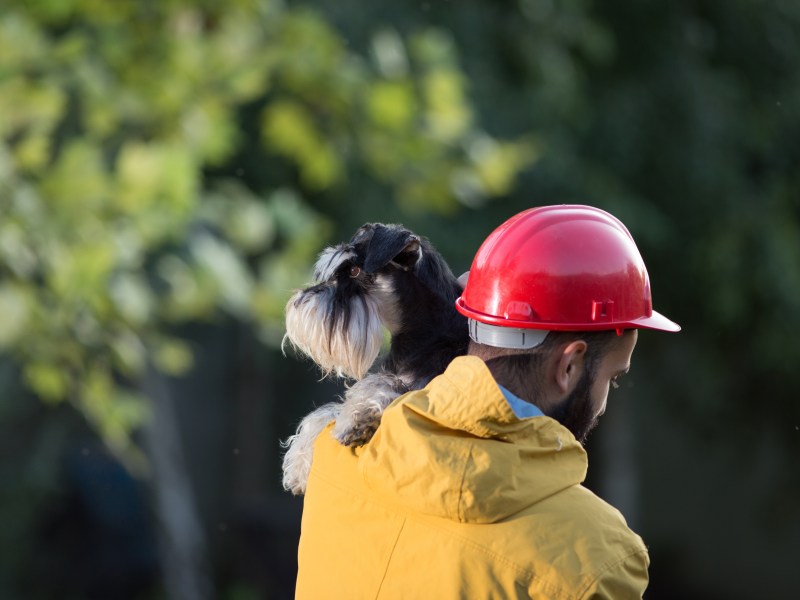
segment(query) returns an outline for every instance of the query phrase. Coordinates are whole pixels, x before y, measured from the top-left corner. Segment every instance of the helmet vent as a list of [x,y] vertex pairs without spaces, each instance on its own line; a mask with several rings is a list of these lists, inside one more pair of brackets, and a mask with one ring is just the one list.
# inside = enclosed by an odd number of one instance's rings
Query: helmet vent
[[613,321],[614,317],[614,300],[598,301],[594,301],[592,301],[591,320],[595,322],[600,321]]
[[514,301],[509,302],[504,313],[504,318],[507,319],[517,321],[528,321],[532,320],[534,312],[529,304],[521,301]]

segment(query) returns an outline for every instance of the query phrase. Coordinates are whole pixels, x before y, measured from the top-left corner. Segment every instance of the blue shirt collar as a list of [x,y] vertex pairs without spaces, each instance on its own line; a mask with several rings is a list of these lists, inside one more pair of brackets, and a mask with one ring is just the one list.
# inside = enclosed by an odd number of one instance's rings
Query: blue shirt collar
[[545,416],[543,412],[536,406],[520,398],[502,386],[498,384],[499,388],[504,395],[512,410],[518,418],[527,418],[532,417]]

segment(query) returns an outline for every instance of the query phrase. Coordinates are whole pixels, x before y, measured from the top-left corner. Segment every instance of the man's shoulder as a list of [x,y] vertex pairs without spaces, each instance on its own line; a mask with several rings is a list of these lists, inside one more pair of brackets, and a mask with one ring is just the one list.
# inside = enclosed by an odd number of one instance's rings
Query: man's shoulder
[[[437,539],[436,547],[447,548],[454,561],[497,573],[511,573],[533,598],[589,598],[594,590],[602,590],[600,597],[627,599],[639,598],[647,583],[648,554],[641,538],[629,528],[620,512],[584,487],[576,485],[552,495],[500,521],[489,523],[461,523],[439,518],[415,515],[411,518]],[[408,525],[409,532],[420,529]]]
[[616,508],[583,485],[575,485],[552,497],[543,500],[538,508],[539,514],[549,514],[554,519],[562,522],[588,541],[594,540],[605,545],[611,544],[620,546],[622,552],[637,550],[645,551],[646,547],[640,537],[629,527],[623,514]]
[[[631,530],[621,512],[582,485],[575,485],[543,500],[507,520],[501,526],[509,532],[506,551],[524,564],[528,565],[535,576],[533,582],[542,577],[557,589],[570,590],[569,596],[584,597],[578,590],[586,590],[611,580],[624,589],[646,587],[649,556],[641,537]],[[631,597],[627,591],[620,591],[620,598]]]

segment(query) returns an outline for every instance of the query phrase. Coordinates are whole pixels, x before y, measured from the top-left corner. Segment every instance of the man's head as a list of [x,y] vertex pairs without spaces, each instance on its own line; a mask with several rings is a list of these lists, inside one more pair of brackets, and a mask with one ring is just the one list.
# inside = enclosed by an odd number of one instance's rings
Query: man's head
[[601,209],[578,205],[559,205],[531,209],[515,215],[490,234],[475,255],[462,296],[456,301],[457,310],[469,318],[471,344],[470,353],[485,359],[499,383],[567,426],[582,441],[605,409],[609,386],[630,367],[630,361],[640,328],[679,332],[680,326],[653,310],[650,283],[645,265],[629,231],[619,220]]
[[542,343],[533,349],[505,349],[471,341],[469,353],[484,360],[498,383],[519,397],[537,406],[547,415],[557,420],[570,430],[582,444],[605,410],[609,391],[630,368],[632,355],[638,336],[637,330],[628,330],[618,336],[615,331],[588,332],[550,332]]

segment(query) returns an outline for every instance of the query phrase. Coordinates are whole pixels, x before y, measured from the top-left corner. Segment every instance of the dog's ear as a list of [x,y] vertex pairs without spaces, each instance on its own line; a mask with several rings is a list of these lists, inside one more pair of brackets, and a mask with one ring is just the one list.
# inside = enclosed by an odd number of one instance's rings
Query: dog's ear
[[413,268],[421,257],[419,238],[409,231],[399,227],[389,227],[379,224],[375,226],[373,235],[368,246],[364,264],[365,272],[373,273],[391,263],[407,271]]

